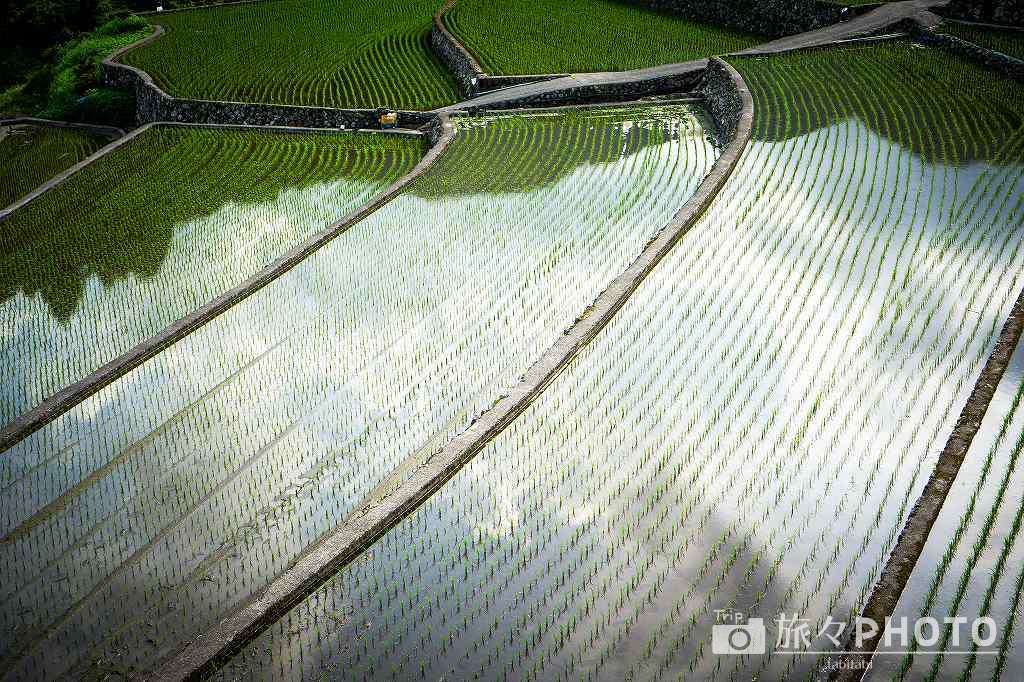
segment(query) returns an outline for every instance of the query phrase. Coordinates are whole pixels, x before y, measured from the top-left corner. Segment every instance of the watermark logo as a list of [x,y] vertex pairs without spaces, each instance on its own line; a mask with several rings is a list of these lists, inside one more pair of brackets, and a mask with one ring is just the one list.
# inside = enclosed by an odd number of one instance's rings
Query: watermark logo
[[[823,622],[815,624],[797,614],[780,613],[772,622],[775,636],[772,654],[836,654],[853,653],[881,633],[880,643],[886,649],[875,653],[901,655],[912,646],[918,647],[918,653],[952,655],[995,654],[994,646],[998,638],[996,621],[989,617],[970,619],[958,616],[941,619],[926,617],[913,620],[906,618],[886,618],[884,628],[872,619],[858,617],[852,623],[836,620],[830,614]],[[763,654],[768,651],[769,629],[763,618],[749,618],[742,612],[730,609],[715,610],[716,623],[712,630],[712,653],[722,655]],[[937,651],[927,649],[942,642],[952,647],[971,645],[969,650],[956,649]],[[852,641],[854,651],[842,650],[847,637]]]
[[711,647],[714,654],[728,654],[732,655],[751,654],[762,654],[766,653],[767,631],[762,618],[753,618],[747,619],[744,613],[728,610],[715,610],[717,623],[712,630],[712,643]]

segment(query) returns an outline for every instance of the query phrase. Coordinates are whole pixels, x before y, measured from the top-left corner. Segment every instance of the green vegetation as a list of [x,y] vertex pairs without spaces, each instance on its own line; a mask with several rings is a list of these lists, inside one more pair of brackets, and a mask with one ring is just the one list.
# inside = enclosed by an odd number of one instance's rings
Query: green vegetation
[[149,18],[167,29],[167,34],[154,42],[127,53],[120,60],[149,72],[161,87],[176,97],[346,108],[372,108],[386,106],[402,109],[427,110],[452,103],[458,99],[454,80],[433,55],[428,44],[431,16],[436,7],[435,0],[397,0],[385,3],[375,0],[281,0],[165,13]]
[[692,194],[716,156],[690,107],[673,106],[463,119],[446,154],[410,189],[288,272],[14,447],[0,459],[0,477],[12,503],[1,508],[0,566],[4,573],[0,629],[22,626],[5,651],[14,675],[32,678],[142,672],[167,652],[216,622],[230,606],[255,594],[395,470],[460,431],[509,387],[551,345]]
[[347,214],[388,183],[410,170],[422,155],[421,141],[393,136],[367,136],[352,134],[297,134],[157,126],[76,173],[5,220],[0,231],[0,317],[13,326],[0,351],[0,365],[4,373],[0,418],[5,423],[61,388],[81,378],[215,296],[241,282],[295,244]]
[[[951,58],[942,51],[899,43],[900,49],[875,49],[868,47],[850,47],[843,50],[806,50],[789,57],[789,62],[800,69],[797,73],[820,72],[833,81],[849,78],[845,73],[852,53],[862,74],[856,82],[869,83],[876,93],[875,102],[865,101],[857,87],[837,88],[828,93],[817,87],[800,96],[787,95],[787,103],[807,100],[813,103],[794,116],[789,106],[776,106],[759,113],[758,138],[774,141],[784,141],[835,125],[850,117],[856,118],[875,133],[932,162],[967,163],[978,160],[1000,162],[1006,144],[1014,139],[1024,122],[1024,97],[1021,90],[996,71],[981,68],[965,60]],[[772,80],[779,59],[756,57],[737,62],[753,77],[751,88],[759,88]],[[899,71],[914,75],[908,83],[879,75]],[[969,105],[980,112],[974,117],[961,113]],[[834,105],[826,106],[819,101],[826,96],[836,101]],[[1006,150],[1009,163],[1017,162],[1011,150]],[[908,111],[913,111],[913,119],[907,120]]]
[[945,22],[939,27],[941,32],[954,36],[975,44],[1019,59],[1024,60],[1024,29],[1018,28],[1001,28],[954,22]]
[[476,58],[486,73],[493,75],[617,71],[680,62],[739,50],[763,42],[764,38],[694,22],[618,0],[510,0],[495,3],[488,0],[460,0],[443,18],[449,29]]
[[135,106],[133,94],[101,86],[100,62],[116,50],[149,34],[152,28],[136,16],[124,19],[113,19],[94,31],[56,48],[54,62],[37,68],[25,83],[12,86],[0,94],[0,112],[7,114],[30,114],[52,119],[100,123],[122,127],[134,124]]
[[[1020,409],[1024,392],[1024,346],[1019,346],[959,473],[955,485],[945,503],[894,614],[896,618],[936,618],[941,625],[934,643],[927,646],[914,639],[910,655],[878,657],[879,679],[933,681],[937,679],[982,680],[1014,679],[1024,657],[1020,608],[1024,584],[1024,469],[1020,457],[1024,444],[1024,409]],[[980,649],[971,639],[970,622],[979,617],[993,618],[995,636],[991,645]],[[958,632],[944,619],[957,615],[969,620]],[[935,651],[958,651],[968,655],[934,654]]]
[[[756,137],[708,213],[643,283],[609,325],[515,422],[415,512],[247,647],[221,672],[225,679],[491,679],[495,670],[507,679],[813,679],[818,656],[716,657],[709,648],[716,609],[732,608],[766,619],[770,647],[777,634],[771,621],[783,612],[808,619],[811,651],[834,646],[818,634],[828,615],[846,622],[859,611],[1021,288],[1024,262],[1024,128],[1001,111],[1009,103],[1019,112],[1023,87],[1003,79],[996,97],[981,86],[988,72],[943,53],[926,52],[902,42],[788,54],[765,60],[736,60],[755,97]],[[935,130],[921,125],[927,112],[945,107],[950,126]],[[935,88],[929,64],[944,65],[943,88]],[[781,136],[788,120],[802,121],[799,135]],[[1020,485],[1006,510],[1019,513]]]
[[0,127],[0,207],[7,206],[36,188],[54,176],[79,162],[107,143],[109,139],[92,132],[77,129],[23,124]]

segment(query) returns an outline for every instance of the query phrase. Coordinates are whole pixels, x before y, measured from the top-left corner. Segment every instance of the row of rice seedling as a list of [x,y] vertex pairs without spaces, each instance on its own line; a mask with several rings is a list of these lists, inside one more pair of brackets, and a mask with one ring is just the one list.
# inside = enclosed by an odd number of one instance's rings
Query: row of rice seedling
[[636,4],[617,0],[508,0],[499,4],[482,0],[461,0],[443,17],[447,27],[474,56],[487,74],[499,75],[615,71],[688,61],[693,59],[731,52],[755,45],[765,39],[750,34],[688,20]]
[[[1002,124],[997,112],[1022,103],[1021,88],[953,58],[895,42],[735,62],[755,95],[756,137],[710,211],[638,289],[614,319],[517,421],[408,518],[242,651],[220,674],[223,679],[590,679],[807,679],[816,664],[815,655],[714,656],[709,649],[716,610],[737,609],[767,620],[770,649],[780,631],[772,622],[783,612],[806,619],[811,636],[791,653],[832,648],[820,627],[857,612],[954,422],[1023,282],[1024,130]],[[829,126],[777,141],[767,124],[779,119],[809,119],[809,109],[847,106],[831,113]],[[966,165],[953,144],[965,130],[1006,154]],[[917,127],[925,108],[948,111],[950,124],[938,129]],[[938,65],[946,75],[937,88],[929,71]]]
[[412,188],[274,282],[24,441],[0,461],[5,498],[0,549],[3,655],[18,675],[35,678],[61,675],[76,662],[138,671],[218,620],[225,609],[257,591],[324,534],[403,461],[460,431],[497,398],[562,333],[692,194],[716,155],[699,120],[688,106],[465,120],[448,150]]
[[938,28],[942,32],[1015,58],[1024,60],[1024,29],[1007,27],[1003,28],[990,25],[984,25],[956,22],[945,22]]
[[869,679],[876,680],[982,680],[1017,679],[1024,668],[1024,647],[1020,609],[1024,580],[1024,496],[1024,463],[1020,462],[1024,439],[1024,409],[1020,409],[1024,391],[1024,346],[1018,347],[932,531],[893,616],[896,625],[909,623],[906,634],[891,633],[887,647],[884,638]]
[[405,137],[251,131],[156,126],[83,169],[9,217],[0,232],[0,317],[6,331],[0,351],[0,365],[5,377],[0,394],[0,421],[5,423],[257,272],[292,246],[343,217],[389,183],[412,169],[423,153],[422,141]]
[[433,0],[397,0],[385,4],[374,0],[280,0],[164,13],[150,18],[166,29],[166,34],[152,42],[123,54],[120,61],[145,70],[170,95],[187,98],[346,108],[371,108],[386,106],[409,110],[429,110],[458,101],[455,80],[435,57],[429,46],[430,19],[438,4]]
[[0,126],[0,208],[6,207],[58,174],[84,159],[108,142],[109,138],[83,129],[54,127],[26,124]]

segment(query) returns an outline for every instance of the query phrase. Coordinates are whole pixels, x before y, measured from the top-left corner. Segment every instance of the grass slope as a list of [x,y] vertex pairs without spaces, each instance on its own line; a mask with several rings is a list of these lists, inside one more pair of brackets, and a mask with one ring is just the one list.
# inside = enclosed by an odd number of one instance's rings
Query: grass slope
[[159,126],[126,143],[11,215],[0,230],[0,317],[10,332],[0,350],[0,364],[7,379],[3,383],[0,418],[4,423],[66,385],[81,378],[190,311],[247,278],[296,243],[345,215],[390,181],[410,170],[423,153],[419,139],[341,134],[297,134]]
[[[512,680],[815,679],[816,655],[715,656],[710,649],[716,609],[734,608],[767,620],[769,648],[777,641],[774,621],[782,611],[808,619],[813,650],[830,646],[818,633],[828,614],[844,621],[867,594],[981,367],[1024,278],[1024,130],[1003,116],[1002,106],[1020,107],[1023,88],[958,60],[901,43],[796,53],[765,60],[736,60],[754,96],[758,132],[726,187],[701,221],[656,268],[607,327],[515,422],[409,517],[242,651],[222,672],[222,679],[508,679]],[[827,109],[830,124],[779,140],[779,126]],[[920,125],[929,109],[945,110],[950,124],[937,130]],[[914,64],[941,66],[939,86]]]
[[344,108],[370,108],[388,106],[402,109],[427,110],[457,101],[455,81],[435,58],[427,44],[431,17],[436,7],[434,0],[397,0],[385,3],[374,0],[280,0],[173,12],[149,17],[167,30],[167,34],[152,43],[126,53],[120,60],[149,72],[163,89],[175,97]]
[[0,207],[7,206],[59,173],[79,162],[109,142],[109,138],[81,130],[31,125],[0,126]]
[[496,75],[614,71],[653,66],[731,52],[763,42],[764,38],[694,22],[618,0],[506,0],[499,2],[484,0],[460,0],[445,16],[446,25],[477,59],[487,74]]

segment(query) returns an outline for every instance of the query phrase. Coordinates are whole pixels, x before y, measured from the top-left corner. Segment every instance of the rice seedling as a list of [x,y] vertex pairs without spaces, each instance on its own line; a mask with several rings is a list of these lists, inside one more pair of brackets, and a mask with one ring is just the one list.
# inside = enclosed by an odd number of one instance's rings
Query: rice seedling
[[0,419],[4,424],[72,382],[78,380],[191,311],[248,278],[292,246],[347,214],[396,178],[409,171],[422,156],[421,142],[410,138],[311,133],[301,134],[156,126],[83,169],[6,219],[0,232],[0,317],[9,331],[0,350],[0,365],[5,377],[0,394]]
[[979,25],[967,23],[947,21],[940,25],[938,30],[943,33],[954,36],[975,44],[1004,54],[1015,58],[1024,60],[1024,29],[1010,27],[1002,28],[989,25]]
[[[946,502],[894,614],[895,618],[936,618],[942,625],[933,642],[922,643],[914,637],[906,656],[883,656],[876,666],[881,674],[895,679],[934,679],[991,680],[1004,679],[1008,661],[1013,671],[1023,654],[1016,616],[1024,573],[1019,567],[1024,559],[1024,543],[1020,542],[1024,508],[1022,470],[1019,464],[1024,442],[1024,413],[1019,409],[1024,392],[1021,372],[1024,367],[1024,350],[1018,349],[971,447],[954,488]],[[979,617],[992,617],[996,626],[995,641],[981,656],[970,635],[970,622]],[[966,619],[964,626],[944,620],[955,616]]]
[[693,21],[635,4],[613,0],[510,0],[496,4],[485,0],[460,0],[444,17],[445,24],[456,38],[470,51],[487,74],[498,75],[615,71],[688,61],[693,59],[737,51],[765,41],[758,36]]
[[409,110],[429,110],[458,101],[455,81],[433,54],[428,43],[432,15],[438,4],[430,0],[400,0],[386,4],[369,0],[280,0],[273,2],[232,5],[162,13],[151,18],[166,29],[166,34],[153,42],[125,53],[119,60],[144,70],[170,95],[186,98],[345,108],[372,108],[383,106]]
[[[403,194],[277,280],[18,445],[1,463],[0,478],[12,503],[4,511],[0,563],[5,576],[0,613],[24,625],[18,636],[4,641],[3,656],[26,676],[57,676],[100,667],[114,655],[121,669],[140,672],[217,620],[228,607],[257,592],[381,484],[470,424],[550,346],[692,194],[716,156],[696,112],[686,105],[463,119],[446,154]],[[410,578],[380,587],[362,603],[366,610],[413,583]],[[65,648],[61,658],[53,657],[50,640]],[[458,551],[469,560],[476,556],[468,543]],[[309,633],[306,623],[290,629]]]
[[0,126],[0,207],[7,206],[36,188],[51,178],[87,157],[109,141],[106,137],[80,129],[21,124]]
[[[1021,286],[1024,261],[1024,129],[1001,113],[1021,103],[1022,89],[950,56],[896,41],[736,62],[755,95],[756,137],[708,214],[653,273],[606,328],[517,421],[416,511],[240,653],[221,672],[221,678],[376,678],[527,679],[808,678],[817,664],[816,655],[718,658],[709,651],[715,609],[735,608],[770,620],[797,610],[814,627],[856,612],[930,470]],[[935,129],[918,125],[945,109],[949,126]],[[325,617],[333,609],[353,614],[343,625]],[[943,88],[932,88],[933,73],[943,74]],[[309,629],[289,637],[298,622]],[[815,637],[813,649],[831,646]]]

